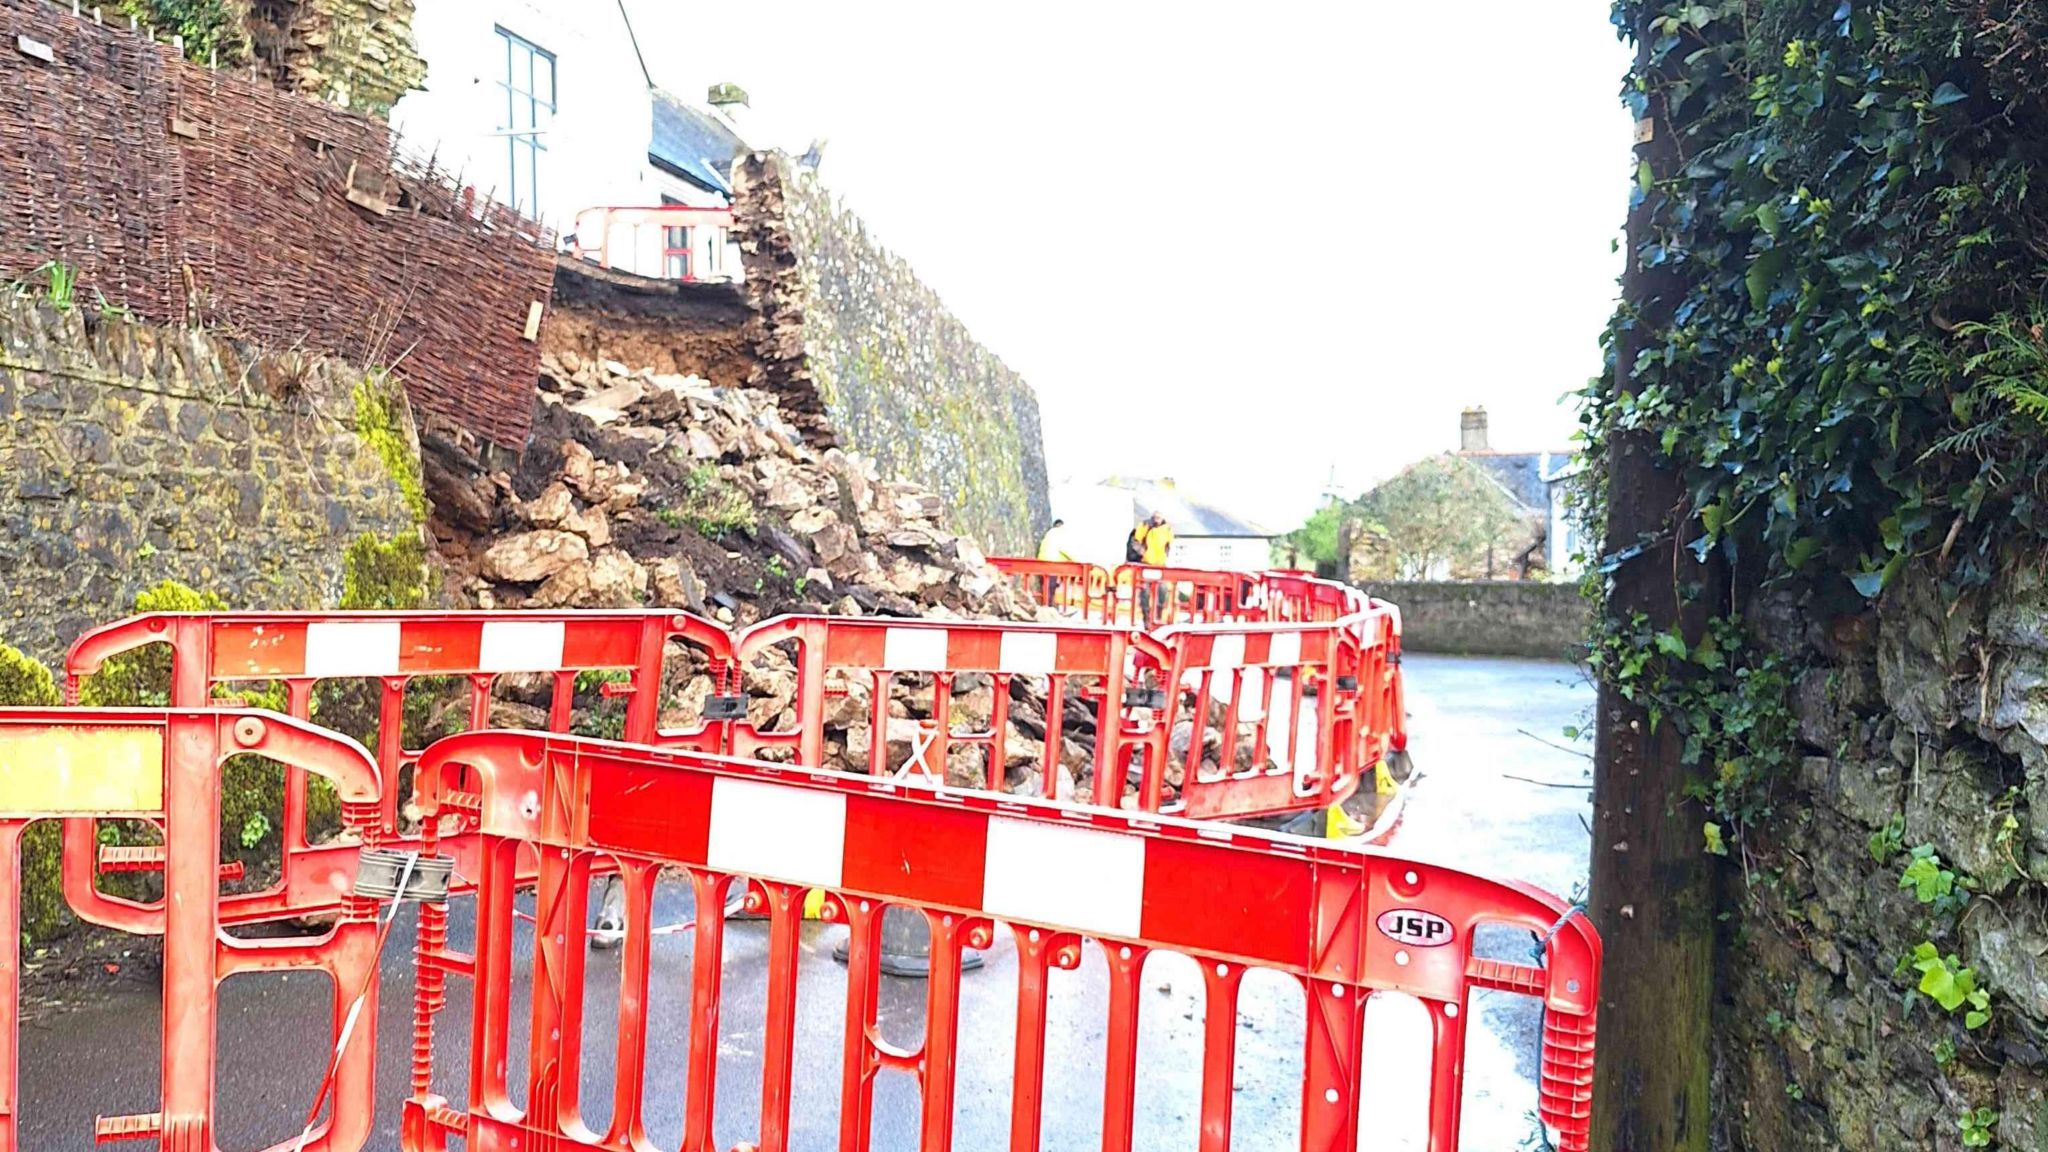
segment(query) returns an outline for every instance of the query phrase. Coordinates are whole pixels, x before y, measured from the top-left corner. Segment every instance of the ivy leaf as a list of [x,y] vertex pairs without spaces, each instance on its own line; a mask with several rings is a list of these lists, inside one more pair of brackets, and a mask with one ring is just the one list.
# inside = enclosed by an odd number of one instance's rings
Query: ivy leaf
[[1757,311],[1765,311],[1771,290],[1775,285],[1787,261],[1786,250],[1773,248],[1760,254],[1752,263],[1745,277],[1745,283],[1750,297],[1752,308]]
[[1975,1030],[1985,1025],[1990,1020],[1989,1012],[1974,1009],[1966,1013],[1965,1018],[1966,1029]]
[[1963,1003],[1965,996],[1958,986],[1955,974],[1937,960],[1929,967],[1922,968],[1922,977],[1918,985],[1919,991],[1931,998],[1946,1011],[1952,1011]]
[[1820,551],[1821,543],[1817,538],[1809,536],[1796,537],[1787,544],[1785,551],[1785,562],[1790,569],[1797,570],[1803,567]]
[[1903,871],[1899,885],[1900,889],[1912,889],[1919,903],[1928,904],[1953,893],[1955,873],[1942,867],[1940,858],[1928,847],[1924,855],[1921,849],[1915,849],[1913,861]]
[[1932,107],[1943,107],[1967,100],[1967,94],[1951,82],[1943,82],[1935,91],[1929,102]]
[[1758,225],[1770,238],[1777,239],[1782,221],[1782,214],[1775,201],[1767,200],[1758,206],[1755,214]]
[[1706,851],[1711,854],[1726,857],[1727,851],[1723,836],[1723,829],[1718,823],[1706,822],[1703,826]]
[[1655,637],[1655,646],[1658,653],[1674,659],[1683,660],[1689,657],[1690,649],[1683,636],[1674,631],[1657,633]]
[[1693,662],[1708,670],[1718,670],[1724,666],[1725,661],[1713,631],[1708,631],[1703,635],[1699,644],[1693,652],[1691,658]]
[[1885,573],[1881,570],[1856,573],[1850,577],[1852,585],[1858,593],[1867,599],[1875,599],[1882,590]]

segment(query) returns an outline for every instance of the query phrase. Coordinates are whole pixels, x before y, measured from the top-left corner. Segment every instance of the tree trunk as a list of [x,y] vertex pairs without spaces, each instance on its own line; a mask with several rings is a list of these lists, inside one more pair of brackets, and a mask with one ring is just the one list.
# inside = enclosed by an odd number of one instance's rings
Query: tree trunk
[[[1704,847],[1702,810],[1683,796],[1688,773],[1680,762],[1680,739],[1668,722],[1653,731],[1645,709],[1603,683],[1597,705],[1590,912],[1605,941],[1593,1131],[1594,1152],[1705,1152],[1708,1146],[1716,870]],[[1605,553],[1612,556],[1654,540],[1613,572],[1603,610],[1606,620],[1625,622],[1640,611],[1660,630],[1680,622],[1695,636],[1704,613],[1681,601],[1680,589],[1691,583],[1716,584],[1682,545],[1683,493],[1679,476],[1657,461],[1657,439],[1648,431],[1609,431]],[[1684,287],[1667,270],[1641,267],[1635,256],[1653,237],[1659,193],[1653,189],[1631,208],[1627,229],[1628,262],[1622,277],[1623,308],[1635,316],[1616,336],[1613,395],[1635,390],[1631,371],[1639,349],[1659,342]],[[1676,172],[1676,136],[1659,95],[1651,95],[1649,138],[1636,146],[1659,178]],[[1638,73],[1648,70],[1651,32],[1638,27]],[[1648,4],[1641,19],[1647,21],[1661,9]]]

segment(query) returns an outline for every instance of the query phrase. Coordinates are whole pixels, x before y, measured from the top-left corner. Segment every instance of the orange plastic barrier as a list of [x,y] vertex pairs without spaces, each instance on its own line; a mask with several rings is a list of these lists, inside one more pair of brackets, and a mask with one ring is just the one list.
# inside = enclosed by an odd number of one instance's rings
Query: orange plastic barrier
[[[735,643],[735,657],[743,668],[769,648],[794,642],[798,647],[797,727],[789,732],[763,732],[744,719],[731,725],[731,752],[754,757],[769,749],[790,749],[799,764],[824,765],[826,716],[832,705],[828,684],[834,677],[861,677],[870,686],[868,771],[879,776],[922,767],[924,775],[943,778],[951,745],[966,742],[982,749],[986,788],[1004,791],[1011,680],[1020,675],[1046,677],[1044,755],[1040,766],[1047,798],[1055,796],[1057,768],[1068,731],[1065,703],[1072,696],[1089,701],[1096,721],[1093,802],[1115,807],[1121,799],[1124,774],[1141,750],[1159,741],[1145,725],[1130,721],[1126,693],[1143,689],[1131,670],[1140,658],[1152,668],[1164,668],[1169,654],[1150,637],[1106,627],[830,617],[781,617],[746,630]],[[912,739],[911,755],[902,763],[889,762],[891,682],[900,675],[930,674],[933,694],[930,724]],[[955,731],[952,714],[954,686],[961,675],[987,676],[991,684],[991,707],[986,726],[970,732]]]
[[341,798],[352,851],[377,845],[381,787],[376,767],[358,744],[279,714],[240,711],[60,710],[0,709],[0,1016],[0,1152],[17,1152],[21,837],[35,821],[49,819],[136,818],[157,821],[163,829],[162,871],[168,899],[154,929],[163,934],[161,1105],[155,1113],[100,1118],[95,1128],[98,1141],[148,1140],[166,1152],[213,1152],[214,1081],[218,984],[245,972],[322,971],[332,978],[335,991],[331,1110],[303,1141],[277,1145],[312,1152],[356,1152],[367,1140],[374,1108],[374,1045],[368,1028],[350,1032],[350,1016],[376,1017],[377,901],[345,889],[337,895],[339,920],[322,937],[245,940],[223,935],[218,904],[220,768],[230,756],[260,755],[331,780]]
[[1036,603],[1062,611],[1076,613],[1087,619],[1104,620],[1106,611],[1109,573],[1099,566],[1082,562],[1045,561],[1031,558],[991,557],[988,563],[1011,579],[1013,586],[1033,598]]
[[1152,628],[1178,623],[1208,623],[1242,619],[1259,578],[1254,574],[1126,563],[1111,574],[1105,622]]
[[[628,677],[606,691],[627,697],[624,738],[651,745],[722,749],[722,722],[709,721],[687,732],[658,729],[664,645],[678,639],[700,650],[715,664],[730,665],[730,637],[718,624],[685,614],[650,611],[560,612],[165,613],[133,617],[93,630],[73,644],[65,664],[67,701],[76,702],[81,682],[111,658],[161,644],[170,646],[171,707],[202,707],[214,701],[216,691],[254,682],[282,682],[291,716],[309,717],[316,683],[344,679],[371,680],[379,691],[377,763],[392,786],[383,796],[377,824],[385,838],[401,839],[396,781],[419,752],[403,748],[402,718],[408,684],[425,676],[467,679],[470,729],[487,727],[493,682],[503,673],[542,673],[554,677],[549,728],[566,732],[577,675],[612,670]],[[283,864],[280,881],[263,891],[222,895],[222,917],[226,923],[249,923],[339,910],[356,859],[353,846],[309,844],[306,832],[306,776],[288,771],[281,829]],[[79,818],[65,823],[64,893],[77,914],[93,923],[139,934],[160,931],[163,907],[109,896],[97,887],[99,869],[150,870],[160,864],[147,849],[97,849],[94,821]],[[460,840],[447,845],[461,856]]]
[[[407,687],[423,676],[466,680],[470,728],[487,727],[493,684],[502,673],[541,673],[554,678],[548,729],[567,731],[576,677],[585,672],[623,673],[605,692],[627,697],[622,738],[635,743],[825,763],[825,724],[837,677],[871,679],[869,770],[880,775],[906,767],[889,759],[888,685],[900,674],[932,675],[933,718],[911,741],[913,761],[941,776],[953,745],[978,745],[989,789],[1005,787],[1010,679],[1021,674],[1048,677],[1041,794],[1054,799],[1069,730],[1067,701],[1078,692],[1095,715],[1093,802],[1116,807],[1130,771],[1143,775],[1142,806],[1204,816],[1240,816],[1309,809],[1349,797],[1362,773],[1405,744],[1397,610],[1348,588],[1296,573],[1245,574],[1127,565],[1098,587],[1101,569],[1004,560],[1012,573],[1071,568],[1068,587],[1106,617],[1131,618],[1140,595],[1162,592],[1158,615],[1213,629],[1222,621],[1267,620],[1324,627],[1295,629],[1279,648],[1257,648],[1261,700],[1254,710],[1253,750],[1266,748],[1275,678],[1285,678],[1286,760],[1278,770],[1236,764],[1235,742],[1213,770],[1202,770],[1200,734],[1183,748],[1182,795],[1167,797],[1165,782],[1177,719],[1184,709],[1198,730],[1211,727],[1207,710],[1164,688],[1196,678],[1204,701],[1220,668],[1206,640],[1208,633],[1171,625],[1155,636],[1126,627],[890,621],[855,618],[780,618],[733,637],[715,623],[685,614],[641,611],[545,612],[200,613],[139,616],[94,630],[75,643],[66,662],[67,697],[75,703],[81,681],[112,658],[164,643],[170,650],[172,707],[202,707],[239,684],[282,683],[291,715],[309,717],[317,683],[343,679],[370,680],[378,692],[377,761],[392,786],[382,798],[381,834],[402,840],[398,780],[420,752],[402,746]],[[689,644],[718,674],[719,692],[738,692],[737,669],[770,647],[793,642],[799,650],[794,729],[766,732],[745,718],[745,696],[719,696],[717,712],[686,731],[660,729],[660,687],[667,644]],[[345,845],[315,845],[307,839],[306,775],[288,771],[281,822],[282,876],[267,889],[223,895],[222,919],[237,924],[336,912],[356,859]],[[100,890],[101,872],[160,869],[161,854],[152,847],[100,847],[92,820],[66,821],[63,870],[67,900],[89,922],[136,933],[160,932],[162,904],[132,902]],[[956,732],[950,706],[959,676],[989,676],[996,687],[986,727]],[[1315,763],[1299,770],[1306,682],[1330,685],[1315,707]],[[1232,709],[1223,729],[1235,734],[1244,672],[1231,668],[1222,682]],[[446,845],[470,875],[464,840],[451,836]],[[1258,632],[1241,632],[1235,653],[1260,643]],[[1329,627],[1349,630],[1349,641],[1326,634]]]
[[[1368,760],[1372,714],[1358,688],[1371,653],[1359,643],[1356,619],[1318,623],[1187,625],[1161,629],[1156,638],[1170,653],[1164,682],[1180,685],[1160,723],[1186,745],[1172,761],[1148,762],[1140,792],[1140,807],[1161,811],[1167,768],[1179,768],[1179,803],[1165,810],[1194,818],[1239,817],[1327,807],[1349,798],[1378,758]],[[1206,738],[1213,730],[1220,739],[1218,763],[1205,767]],[[1225,708],[1219,723],[1213,713],[1217,701]]]
[[[475,955],[450,952],[443,909],[422,907],[412,1097],[404,1108],[402,1144],[409,1152],[498,1151],[647,1148],[642,1093],[651,1082],[645,1061],[650,1002],[676,991],[650,978],[652,889],[662,869],[684,869],[696,899],[689,1061],[683,1083],[686,1150],[713,1149],[713,1104],[725,1051],[719,1042],[726,894],[737,891],[769,920],[757,1146],[781,1152],[790,1145],[794,1064],[800,1047],[821,1042],[795,1029],[802,907],[807,890],[825,890],[825,917],[850,928],[844,1036],[840,1041],[840,1149],[871,1148],[877,1082],[889,1072],[911,1078],[920,1100],[919,1146],[927,1152],[953,1148],[956,1122],[990,1110],[989,1096],[955,1094],[960,1049],[961,949],[997,946],[999,921],[1017,951],[1016,1041],[1008,1115],[979,1116],[972,1128],[1006,1127],[1012,1152],[1041,1149],[1052,970],[1077,968],[1092,940],[1109,972],[1100,1146],[1115,1152],[1133,1147],[1144,960],[1156,950],[1198,961],[1205,985],[1199,1148],[1214,1152],[1230,1147],[1239,990],[1248,971],[1281,972],[1303,988],[1306,1033],[1299,1147],[1320,1151],[1368,1146],[1360,1121],[1366,1001],[1383,990],[1418,997],[1431,1020],[1428,1150],[1457,1149],[1471,990],[1484,987],[1539,998],[1544,1007],[1538,1113],[1566,1152],[1587,1148],[1600,942],[1585,918],[1542,891],[1375,852],[1312,844],[1177,820],[1060,807],[536,733],[481,732],[438,741],[420,762],[429,828],[445,813],[474,818],[483,836]],[[578,1104],[588,992],[584,977],[588,879],[598,861],[614,862],[626,884],[626,922],[616,1014],[616,1078],[608,1125],[593,1131]],[[913,910],[929,927],[932,955],[921,1042],[907,1050],[882,1042],[878,1028],[882,913],[891,906]],[[516,861],[527,853],[540,857],[524,1109],[510,1102]],[[467,1099],[454,1102],[432,1092],[435,1030],[450,974],[473,978]],[[1540,935],[1540,967],[1475,957],[1474,929],[1492,922]]]

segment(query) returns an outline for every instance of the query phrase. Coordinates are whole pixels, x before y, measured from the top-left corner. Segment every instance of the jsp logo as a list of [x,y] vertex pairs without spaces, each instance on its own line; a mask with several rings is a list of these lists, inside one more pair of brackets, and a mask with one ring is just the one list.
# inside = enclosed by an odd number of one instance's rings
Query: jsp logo
[[1421,909],[1403,908],[1391,910],[1380,915],[1376,922],[1379,932],[1397,942],[1419,947],[1433,947],[1449,944],[1454,938],[1455,933],[1449,921],[1433,913]]

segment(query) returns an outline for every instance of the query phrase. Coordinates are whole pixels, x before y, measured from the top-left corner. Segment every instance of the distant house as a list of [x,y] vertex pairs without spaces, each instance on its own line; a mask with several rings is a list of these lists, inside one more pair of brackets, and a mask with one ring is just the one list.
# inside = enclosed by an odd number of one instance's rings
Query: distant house
[[1124,542],[1133,525],[1157,512],[1164,515],[1175,536],[1169,560],[1175,566],[1231,571],[1259,571],[1271,566],[1273,532],[1248,520],[1186,494],[1171,478],[1143,479],[1111,477],[1098,483],[1056,486],[1051,494],[1054,515],[1066,521],[1065,535],[1076,558],[1111,568],[1124,562]]
[[390,118],[410,149],[436,157],[438,167],[458,175],[479,197],[491,197],[552,228],[572,251],[622,271],[672,279],[734,279],[739,275],[738,248],[729,238],[731,161],[746,148],[733,119],[746,104],[746,94],[733,85],[714,85],[703,108],[653,85],[625,11],[574,0],[526,0],[518,5],[490,6],[445,1],[419,3],[413,22],[414,37],[428,68],[424,85],[396,102]]
[[1568,579],[1577,576],[1574,558],[1579,545],[1576,525],[1568,513],[1567,484],[1576,473],[1577,457],[1569,450],[1518,452],[1496,450],[1490,445],[1487,411],[1481,406],[1461,412],[1459,457],[1485,470],[1524,514],[1525,530],[1502,542],[1490,558],[1490,571],[1477,574],[1490,578],[1530,578]]

